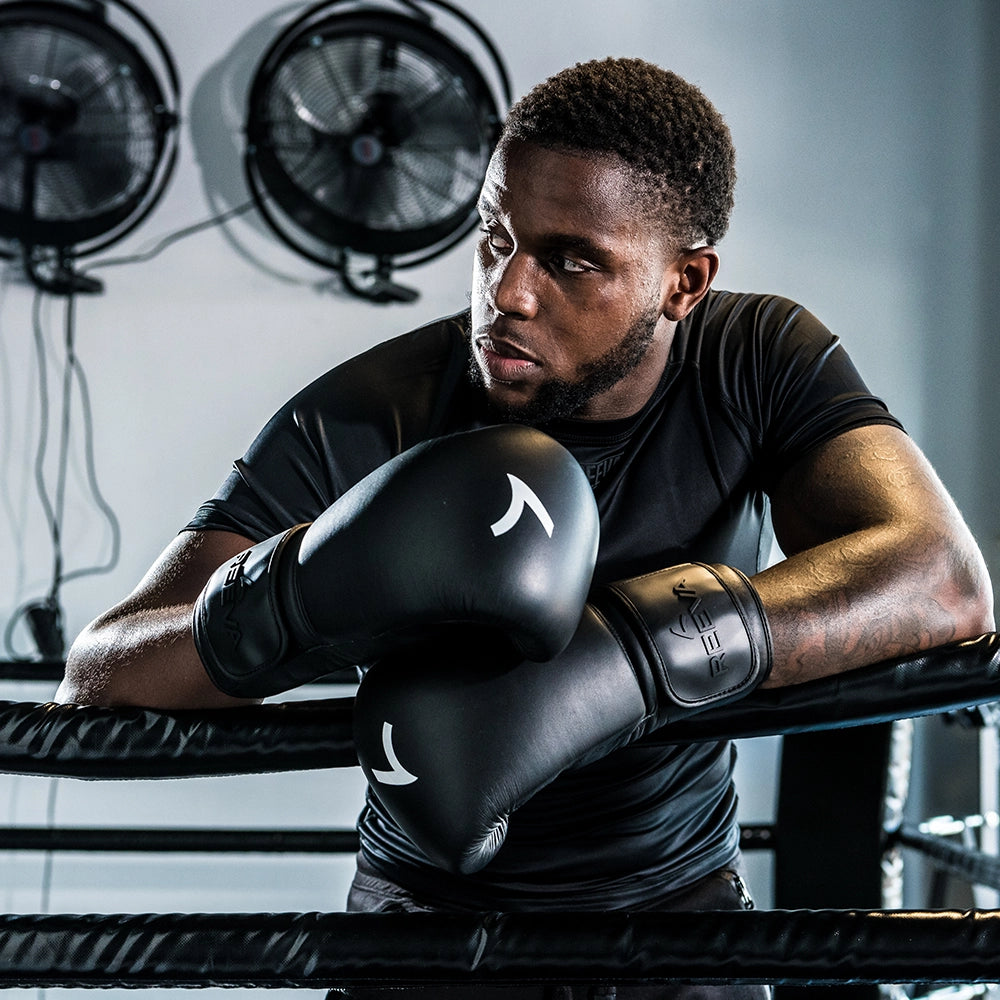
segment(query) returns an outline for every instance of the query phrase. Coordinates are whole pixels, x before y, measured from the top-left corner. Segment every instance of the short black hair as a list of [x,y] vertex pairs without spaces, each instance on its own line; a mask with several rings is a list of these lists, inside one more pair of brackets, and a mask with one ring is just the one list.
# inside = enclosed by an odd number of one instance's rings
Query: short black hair
[[721,115],[699,89],[672,72],[637,58],[609,58],[581,63],[560,72],[534,87],[510,109],[500,139],[501,146],[517,140],[559,150],[615,156],[634,169],[641,188],[657,195],[659,211],[675,237],[690,245],[702,241],[715,245],[728,229],[736,177],[734,149],[729,129]]

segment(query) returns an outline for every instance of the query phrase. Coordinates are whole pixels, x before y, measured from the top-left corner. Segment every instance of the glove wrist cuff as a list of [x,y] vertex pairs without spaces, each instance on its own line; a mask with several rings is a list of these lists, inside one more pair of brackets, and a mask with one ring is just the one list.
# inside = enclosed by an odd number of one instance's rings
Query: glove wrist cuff
[[693,711],[737,698],[759,685],[770,673],[772,658],[770,629],[757,592],[744,574],[730,567],[688,563],[610,585],[604,593],[600,608],[633,665],[646,665],[637,671],[637,679],[648,702],[663,722],[671,715],[670,705]]
[[248,548],[220,567],[212,575],[196,601],[192,621],[193,636],[197,651],[213,683],[223,692],[238,697],[262,697],[276,692],[266,683],[273,668],[301,651],[303,646],[294,634],[287,617],[284,577],[289,575],[279,565],[295,558],[304,531],[308,525],[302,524]]

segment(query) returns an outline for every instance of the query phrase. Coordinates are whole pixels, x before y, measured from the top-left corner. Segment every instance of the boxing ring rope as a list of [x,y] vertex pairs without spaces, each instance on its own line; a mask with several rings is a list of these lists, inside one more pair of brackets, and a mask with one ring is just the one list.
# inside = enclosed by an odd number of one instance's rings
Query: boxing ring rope
[[0,918],[0,987],[182,987],[324,988],[368,985],[415,986],[474,984],[582,984],[606,981],[625,986],[675,981],[816,985],[894,983],[972,984],[1000,981],[1000,911],[787,911],[774,910],[671,913],[548,913],[462,915],[429,913],[180,914],[11,916]]
[[313,702],[294,702],[205,711],[158,711],[140,708],[110,709],[92,706],[0,702],[0,772],[105,780],[189,777],[283,772],[357,765],[351,729],[353,700],[346,697]]
[[951,843],[940,836],[924,832],[916,825],[904,824],[890,834],[889,843],[911,848],[917,850],[942,870],[971,883],[1000,891],[1000,858],[976,849]]
[[[246,774],[356,766],[352,733],[352,698],[337,698],[205,711],[161,711],[139,708],[110,709],[92,706],[0,702],[0,772],[108,780]],[[991,632],[982,637],[791,687],[755,690],[739,701],[708,710],[646,736],[646,743],[756,737],[869,724],[940,713],[1000,700],[1000,635]]]
[[[777,909],[747,912],[601,913],[415,914],[320,913],[0,915],[0,987],[185,987],[328,988],[332,986],[587,983],[603,981],[626,985],[675,981],[820,985],[894,983],[972,984],[1000,982],[1000,910],[834,910]],[[0,703],[0,771],[90,779],[131,779],[255,773],[354,766],[350,697],[202,712]],[[808,732],[935,714],[1000,700],[1000,637],[991,635],[792,688],[757,690],[743,700],[693,717],[653,737],[674,742]],[[997,859],[944,844],[943,839],[900,825],[890,836],[977,880],[999,875]]]

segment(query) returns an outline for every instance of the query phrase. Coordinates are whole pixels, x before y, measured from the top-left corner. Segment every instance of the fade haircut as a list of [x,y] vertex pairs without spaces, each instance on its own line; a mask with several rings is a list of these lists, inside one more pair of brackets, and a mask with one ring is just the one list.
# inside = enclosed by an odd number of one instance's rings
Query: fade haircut
[[735,154],[729,130],[721,115],[699,89],[672,72],[637,58],[605,59],[576,64],[535,86],[510,109],[499,141],[502,146],[518,140],[551,149],[616,157],[632,169],[640,196],[653,197],[652,209],[666,226],[668,235],[682,245],[717,244],[728,229],[735,183]]

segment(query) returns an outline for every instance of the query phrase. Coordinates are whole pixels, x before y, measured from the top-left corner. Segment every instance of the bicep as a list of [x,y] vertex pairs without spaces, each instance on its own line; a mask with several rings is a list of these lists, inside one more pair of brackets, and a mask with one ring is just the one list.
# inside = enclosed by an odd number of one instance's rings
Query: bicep
[[777,540],[786,556],[865,529],[885,528],[909,532],[940,530],[964,537],[966,530],[956,507],[925,457],[905,432],[889,425],[873,425],[848,431],[819,446],[786,472],[771,495],[772,517]]
[[222,564],[240,552],[254,544],[252,540],[234,532],[215,530],[186,530],[177,535],[160,555],[132,593],[122,604],[151,605],[192,604],[213,572]]

